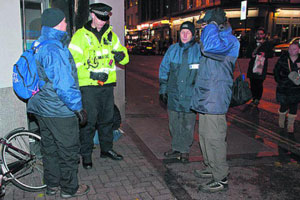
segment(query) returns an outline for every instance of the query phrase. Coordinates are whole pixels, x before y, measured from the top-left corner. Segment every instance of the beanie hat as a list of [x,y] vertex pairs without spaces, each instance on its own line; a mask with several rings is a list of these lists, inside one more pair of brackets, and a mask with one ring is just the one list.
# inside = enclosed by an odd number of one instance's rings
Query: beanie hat
[[49,8],[45,10],[44,11],[42,14],[41,21],[41,25],[43,26],[54,27],[60,23],[65,17],[65,15],[60,9],[56,8]]
[[183,22],[180,27],[180,32],[182,29],[186,29],[190,30],[193,36],[195,35],[195,27],[194,23],[193,23],[189,21],[185,21],[187,22]]

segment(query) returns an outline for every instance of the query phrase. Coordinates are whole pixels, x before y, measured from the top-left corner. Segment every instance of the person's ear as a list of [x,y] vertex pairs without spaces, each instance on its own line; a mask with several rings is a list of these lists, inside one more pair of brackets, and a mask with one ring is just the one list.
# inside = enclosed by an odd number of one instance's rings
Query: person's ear
[[92,11],[90,14],[92,19],[94,19],[95,15]]

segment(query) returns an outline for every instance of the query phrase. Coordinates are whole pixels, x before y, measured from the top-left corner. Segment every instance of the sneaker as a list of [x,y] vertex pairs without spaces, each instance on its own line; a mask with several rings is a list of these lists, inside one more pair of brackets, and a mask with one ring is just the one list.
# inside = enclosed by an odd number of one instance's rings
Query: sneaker
[[199,178],[213,178],[213,174],[206,169],[202,170],[194,170],[194,175]]
[[259,104],[259,100],[258,99],[254,99],[252,102],[253,105],[257,106]]
[[178,151],[173,151],[172,149],[166,152],[164,152],[164,156],[168,158],[179,158],[181,155],[182,154]]
[[77,192],[74,194],[69,194],[62,191],[61,192],[60,196],[62,197],[60,198],[70,198],[75,197],[82,196],[88,193],[90,190],[89,186],[84,184],[80,184],[82,185],[79,185]]
[[204,185],[200,185],[198,189],[199,189],[199,191],[210,193],[218,192],[220,191],[224,191],[228,189],[228,181],[226,176],[225,178],[220,181],[215,181],[213,180]]
[[45,191],[46,195],[51,196],[52,196],[56,195],[57,191],[58,193],[59,187],[47,187],[46,189],[46,193]]
[[188,163],[189,161],[189,153],[181,153],[180,158],[179,156],[179,160],[183,163]]

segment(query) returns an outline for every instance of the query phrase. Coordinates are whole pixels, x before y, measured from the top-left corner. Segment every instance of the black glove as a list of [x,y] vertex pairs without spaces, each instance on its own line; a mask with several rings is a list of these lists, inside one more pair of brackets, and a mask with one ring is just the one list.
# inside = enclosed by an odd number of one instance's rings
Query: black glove
[[82,126],[86,124],[87,122],[87,114],[86,110],[82,109],[83,110],[77,111],[75,113],[76,115],[79,120],[79,124]]
[[108,74],[104,72],[90,72],[90,78],[94,80],[98,80],[102,82],[106,82],[108,78]]
[[226,14],[223,9],[218,8],[214,10],[214,12],[208,21],[209,24],[210,22],[215,21],[218,25],[222,24],[227,21]]
[[207,10],[205,16],[201,19],[196,22],[199,24],[206,23],[208,24],[213,21],[215,21],[218,25],[222,24],[227,21],[226,14],[223,9],[219,8],[215,9],[213,9]]
[[125,56],[125,53],[121,51],[112,51],[112,53],[116,55],[114,55],[114,60],[117,62],[119,62],[123,60]]
[[167,105],[168,101],[168,95],[165,93],[161,94],[159,96],[160,101],[164,104]]

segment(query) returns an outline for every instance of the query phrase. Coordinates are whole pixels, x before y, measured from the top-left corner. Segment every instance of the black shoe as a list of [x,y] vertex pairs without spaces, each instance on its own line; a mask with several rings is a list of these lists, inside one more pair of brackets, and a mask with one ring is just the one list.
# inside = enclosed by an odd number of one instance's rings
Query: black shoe
[[257,104],[261,103],[258,101],[261,101],[257,99],[253,99],[253,101],[251,103],[252,105],[257,106],[259,105]]
[[226,176],[225,178],[220,181],[215,181],[213,180],[203,185],[200,185],[198,189],[199,189],[199,191],[210,193],[218,192],[220,191],[224,191],[228,189],[228,181]]
[[179,158],[181,162],[185,164],[185,163],[189,163],[189,153],[181,153],[180,158]]
[[46,193],[45,191],[46,195],[51,196],[57,195],[56,194],[59,189],[59,187],[47,187],[46,189]]
[[181,153],[178,151],[173,151],[172,149],[166,152],[164,152],[164,156],[168,158],[176,158],[180,159]]
[[79,185],[79,187],[76,193],[74,194],[69,194],[62,191],[61,192],[60,196],[65,199],[75,197],[86,195],[90,190],[89,186],[84,184],[80,184],[82,185]]
[[84,169],[91,169],[93,165],[92,162],[92,161],[90,157],[83,157],[82,160],[82,165]]
[[101,151],[101,153],[100,157],[103,158],[107,158],[107,157],[112,159],[115,160],[123,160],[123,156],[117,153],[113,150],[112,150],[105,152]]

